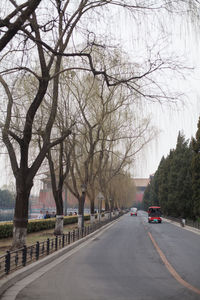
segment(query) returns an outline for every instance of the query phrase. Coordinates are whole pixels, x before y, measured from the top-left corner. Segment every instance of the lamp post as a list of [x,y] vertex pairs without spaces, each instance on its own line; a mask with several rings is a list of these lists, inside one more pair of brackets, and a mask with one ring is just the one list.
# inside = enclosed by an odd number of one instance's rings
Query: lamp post
[[82,194],[81,199],[81,208],[82,218],[81,227],[83,233],[84,227],[84,207],[86,192],[87,188],[86,184],[82,184],[81,187]]

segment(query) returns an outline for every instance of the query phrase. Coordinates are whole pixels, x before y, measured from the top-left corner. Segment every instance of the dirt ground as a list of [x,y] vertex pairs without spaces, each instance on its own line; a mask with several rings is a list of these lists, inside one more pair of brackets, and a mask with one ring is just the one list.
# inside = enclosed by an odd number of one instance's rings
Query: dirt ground
[[[27,246],[33,245],[34,244],[38,241],[41,242],[46,240],[49,238],[53,238],[54,236],[54,229],[48,229],[50,230],[45,230],[28,234],[27,237],[27,243],[26,241]],[[10,238],[0,239],[0,256],[5,254],[7,250],[9,250],[11,246],[12,242],[12,237]],[[77,228],[77,223],[73,224],[69,224],[64,226],[64,234],[65,234],[70,231]],[[89,224],[91,222],[87,221],[86,220],[85,224]]]

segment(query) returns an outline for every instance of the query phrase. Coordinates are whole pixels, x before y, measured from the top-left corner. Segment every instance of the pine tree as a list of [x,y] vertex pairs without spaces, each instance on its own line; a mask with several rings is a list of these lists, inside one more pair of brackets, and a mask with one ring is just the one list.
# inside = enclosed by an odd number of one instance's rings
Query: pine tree
[[144,204],[145,208],[151,205],[160,205],[164,214],[177,217],[192,218],[193,216],[192,191],[191,167],[192,155],[192,150],[191,143],[188,147],[189,140],[185,140],[184,134],[179,132],[177,140],[176,148],[171,150],[169,154],[166,158],[162,158],[158,168],[153,178],[147,188],[145,192],[144,199]]
[[168,200],[168,175],[170,171],[170,161],[172,154],[172,152],[170,152],[170,153],[165,159],[163,158],[159,166],[159,176],[158,183],[159,181],[158,197],[161,208],[163,213],[167,215],[169,215]]
[[151,187],[151,180],[150,182],[146,188],[144,194],[143,198],[143,202],[142,206],[145,211],[147,211],[149,206],[150,206],[150,203],[151,199],[150,201]]
[[196,140],[194,137],[192,140],[192,148],[193,152],[192,161],[191,168],[192,166],[192,204],[193,208],[194,218],[200,217],[200,117],[198,123],[198,128],[196,134]]
[[170,171],[168,175],[168,208],[170,212],[170,215],[178,217],[180,216],[184,217],[188,217],[192,215],[191,204],[191,166],[191,149],[188,145],[188,140],[185,140],[185,136],[179,132],[177,142],[176,148],[173,152],[173,156],[171,157],[170,166]]

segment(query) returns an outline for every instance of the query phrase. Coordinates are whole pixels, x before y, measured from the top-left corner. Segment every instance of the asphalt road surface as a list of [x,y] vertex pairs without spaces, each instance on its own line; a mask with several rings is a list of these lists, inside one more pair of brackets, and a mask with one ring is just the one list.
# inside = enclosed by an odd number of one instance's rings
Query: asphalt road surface
[[30,299],[47,300],[126,300],[175,300],[173,299],[183,300],[200,299],[200,236],[183,228],[174,225],[167,222],[160,224],[148,224],[147,219],[147,213],[139,211],[137,217],[129,214],[125,215],[111,227],[99,236],[93,239],[84,247],[43,275],[21,290],[16,299],[19,300]]

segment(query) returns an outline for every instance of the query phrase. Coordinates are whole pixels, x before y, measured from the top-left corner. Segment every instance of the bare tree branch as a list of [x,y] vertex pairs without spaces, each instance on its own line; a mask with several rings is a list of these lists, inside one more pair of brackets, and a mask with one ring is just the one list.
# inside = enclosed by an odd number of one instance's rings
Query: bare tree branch
[[[4,35],[0,40],[0,51],[2,51],[10,41],[16,34],[21,28],[22,26],[25,22],[36,9],[41,1],[42,0],[30,0],[20,6],[16,9],[6,18],[0,22],[1,27],[5,25],[8,29],[6,33]],[[19,11],[20,13],[20,15],[14,23],[10,23],[10,21]],[[26,8],[24,11],[23,8],[26,7]]]

